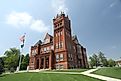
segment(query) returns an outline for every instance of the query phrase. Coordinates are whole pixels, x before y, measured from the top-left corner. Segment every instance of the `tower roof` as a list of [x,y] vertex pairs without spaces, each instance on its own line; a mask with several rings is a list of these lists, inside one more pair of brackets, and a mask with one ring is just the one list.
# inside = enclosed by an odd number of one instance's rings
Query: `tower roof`
[[67,17],[64,12],[61,11],[61,13],[56,15],[56,18],[55,16],[53,20],[55,20],[61,17],[65,17],[68,18],[68,14]]

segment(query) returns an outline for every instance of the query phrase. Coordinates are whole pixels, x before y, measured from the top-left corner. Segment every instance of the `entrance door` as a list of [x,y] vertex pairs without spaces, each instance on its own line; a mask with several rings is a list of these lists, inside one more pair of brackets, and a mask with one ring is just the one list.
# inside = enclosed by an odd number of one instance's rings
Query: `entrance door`
[[39,59],[37,59],[36,68],[37,69],[39,69]]
[[44,58],[42,58],[41,61],[41,65],[40,69],[43,69],[44,67]]
[[46,68],[49,68],[49,57],[47,57],[46,60]]

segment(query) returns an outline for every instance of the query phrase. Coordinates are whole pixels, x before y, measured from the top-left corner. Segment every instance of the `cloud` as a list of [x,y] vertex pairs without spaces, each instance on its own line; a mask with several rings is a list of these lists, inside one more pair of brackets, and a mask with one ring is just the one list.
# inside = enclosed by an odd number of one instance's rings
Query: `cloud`
[[32,19],[32,15],[31,17],[28,13],[24,12],[19,13],[14,11],[12,12],[8,15],[6,17],[6,23],[14,26],[14,27],[18,27],[17,28],[29,25]]
[[109,6],[109,8],[111,8],[115,6],[116,4],[117,6],[118,0],[116,0],[112,2]]
[[14,11],[12,12],[6,16],[6,23],[11,25],[16,28],[21,28],[25,27],[35,31],[42,32],[48,32],[49,30],[49,26],[46,26],[44,22],[40,19],[38,19],[38,20],[33,18],[29,13],[25,12],[16,12]]
[[62,11],[66,13],[68,12],[68,8],[66,7],[65,0],[52,0],[52,5],[51,3],[52,7],[53,8],[55,13],[60,13]]
[[111,49],[116,49],[118,47],[114,46],[111,46]]
[[117,3],[111,3],[109,7],[111,8]]
[[30,27],[31,29],[37,31],[42,32],[46,32],[50,30],[48,28],[50,27],[48,26],[49,27],[45,26],[44,22],[41,20],[35,20],[33,21],[32,22],[32,23]]

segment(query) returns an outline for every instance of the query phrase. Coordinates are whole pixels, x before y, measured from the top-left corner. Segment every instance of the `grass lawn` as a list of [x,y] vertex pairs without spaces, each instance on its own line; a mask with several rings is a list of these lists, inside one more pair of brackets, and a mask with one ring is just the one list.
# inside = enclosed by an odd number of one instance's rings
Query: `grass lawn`
[[121,68],[117,67],[114,67],[110,68],[102,68],[94,72],[93,73],[101,75],[103,75],[115,78],[121,79]]
[[83,75],[79,75],[65,74],[54,74],[48,73],[50,74],[46,73],[18,73],[16,74],[11,74],[0,76],[0,81],[103,81],[101,80],[100,80],[88,77]]
[[56,72],[82,72],[90,69],[69,69],[67,70],[51,70],[49,71]]

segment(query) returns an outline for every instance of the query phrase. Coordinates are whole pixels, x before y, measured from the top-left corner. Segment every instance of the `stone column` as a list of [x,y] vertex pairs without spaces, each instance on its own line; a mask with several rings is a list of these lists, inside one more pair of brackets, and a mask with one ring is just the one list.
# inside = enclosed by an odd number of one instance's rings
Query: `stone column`
[[41,58],[39,58],[39,70],[41,66]]
[[50,53],[49,60],[49,69],[52,69],[52,58]]
[[34,69],[36,69],[37,63],[36,62],[36,58],[34,56]]

